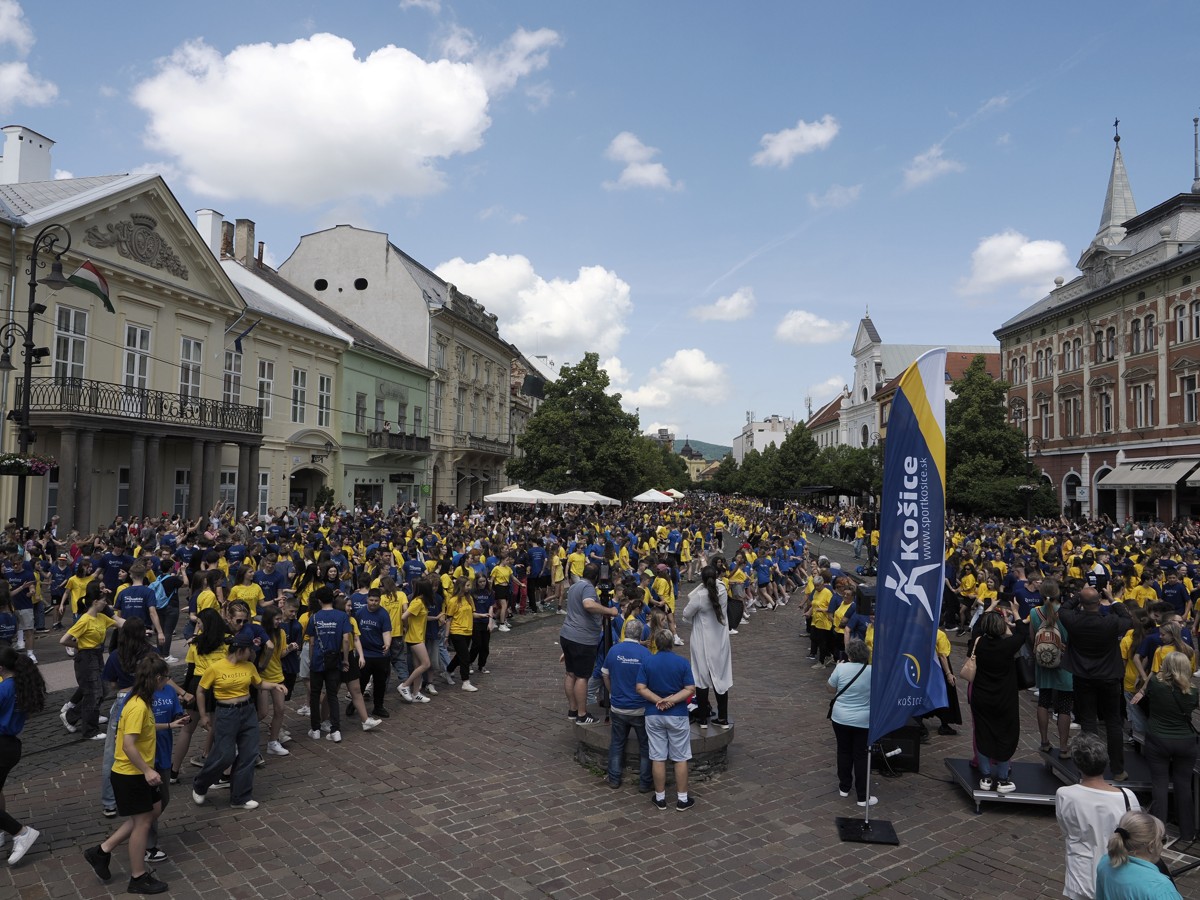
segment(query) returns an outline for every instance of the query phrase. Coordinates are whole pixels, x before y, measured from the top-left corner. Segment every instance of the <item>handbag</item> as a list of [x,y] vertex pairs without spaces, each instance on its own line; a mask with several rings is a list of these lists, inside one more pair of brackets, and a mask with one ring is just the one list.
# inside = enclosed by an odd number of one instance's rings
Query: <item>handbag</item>
[[1017,682],[1019,690],[1025,690],[1036,686],[1036,679],[1035,662],[1027,641],[1021,647],[1015,657]]
[[841,688],[834,697],[830,700],[827,712],[827,719],[831,719],[835,703],[854,683],[868,666],[867,664],[861,664],[860,669],[845,687]]
[[982,638],[977,638],[975,644],[972,645],[971,653],[960,669],[959,676],[963,681],[970,683],[975,679],[977,671],[977,663],[975,653],[979,642]]

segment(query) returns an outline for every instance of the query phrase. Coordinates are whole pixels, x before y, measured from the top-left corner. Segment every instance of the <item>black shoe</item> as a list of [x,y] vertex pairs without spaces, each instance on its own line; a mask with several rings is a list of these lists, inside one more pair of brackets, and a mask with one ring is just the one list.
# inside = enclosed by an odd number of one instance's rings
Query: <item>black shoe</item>
[[84,851],[84,855],[85,859],[93,869],[98,877],[104,882],[110,881],[111,877],[110,865],[111,859],[111,853],[105,852],[98,845]]
[[621,782],[617,781],[615,782],[606,776],[604,780],[607,786],[615,790],[621,788]]
[[667,808],[667,804],[665,798],[661,799],[655,798],[657,797],[652,797],[652,802],[655,807],[660,810],[664,810]]
[[691,808],[695,805],[695,801],[694,797],[689,796],[687,800],[677,800],[676,807],[677,810],[686,810]]
[[590,715],[578,716],[575,721],[577,725],[588,725],[595,724],[597,720]]
[[958,734],[957,730],[948,725],[943,725],[938,728],[938,735],[956,735]]
[[174,785],[179,784],[180,778],[180,773],[176,770],[170,770],[169,784]]
[[214,782],[210,786],[209,790],[218,789],[230,789],[230,777],[221,776]]
[[578,714],[576,710],[569,710],[568,714],[568,718],[573,721],[578,718]]
[[390,718],[390,716],[386,709],[377,709],[372,712],[372,716],[375,718],[384,719]]
[[130,878],[127,888],[127,893],[142,894],[157,894],[166,892],[168,888],[167,883],[158,880],[151,871],[147,870],[143,875],[135,878]]

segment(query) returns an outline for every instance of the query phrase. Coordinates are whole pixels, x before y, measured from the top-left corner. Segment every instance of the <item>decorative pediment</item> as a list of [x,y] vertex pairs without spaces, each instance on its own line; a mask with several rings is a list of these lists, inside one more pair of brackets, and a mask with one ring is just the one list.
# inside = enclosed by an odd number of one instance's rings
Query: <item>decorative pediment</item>
[[1170,366],[1172,371],[1182,371],[1197,368],[1200,364],[1193,357],[1185,356],[1180,358]]
[[1139,381],[1148,379],[1156,376],[1157,370],[1142,366],[1136,366],[1126,370],[1121,377],[1127,381]]
[[1056,394],[1060,396],[1070,394],[1081,393],[1083,388],[1082,385],[1075,383],[1067,383],[1059,386],[1055,391]]
[[84,242],[92,247],[101,248],[115,247],[121,256],[156,269],[161,269],[183,280],[188,280],[188,270],[176,252],[157,231],[157,222],[155,218],[144,213],[132,213],[128,219],[89,227],[84,235]]
[[1035,402],[1043,402],[1051,399],[1051,395],[1047,393],[1043,390],[1040,390],[1036,393],[1035,393],[1033,398]]
[[1089,387],[1103,387],[1112,385],[1116,382],[1111,376],[1105,375],[1098,375],[1091,378],[1087,383]]

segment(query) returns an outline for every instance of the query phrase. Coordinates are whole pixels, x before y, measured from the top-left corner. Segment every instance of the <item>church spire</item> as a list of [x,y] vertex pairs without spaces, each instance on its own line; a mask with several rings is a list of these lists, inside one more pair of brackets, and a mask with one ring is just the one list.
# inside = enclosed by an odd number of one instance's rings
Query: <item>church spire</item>
[[1126,234],[1123,223],[1138,214],[1120,148],[1119,119],[1114,121],[1114,153],[1111,171],[1100,224],[1093,243],[1106,246],[1112,246],[1121,242]]

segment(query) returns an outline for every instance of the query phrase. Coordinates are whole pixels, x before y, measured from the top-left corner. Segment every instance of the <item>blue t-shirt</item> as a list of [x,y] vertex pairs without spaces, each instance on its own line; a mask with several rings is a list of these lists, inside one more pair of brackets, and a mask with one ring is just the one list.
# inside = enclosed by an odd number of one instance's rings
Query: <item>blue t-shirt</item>
[[[167,684],[153,695],[151,707],[157,724],[168,724],[174,721],[184,713],[177,691]],[[172,729],[156,729],[156,748],[154,766],[157,770],[163,771],[171,769],[174,734]]]
[[765,585],[769,583],[771,573],[774,563],[772,559],[764,555],[757,558],[753,565],[757,580],[758,585]]
[[125,619],[139,619],[148,625],[150,624],[149,608],[155,604],[156,600],[154,590],[146,585],[131,585],[121,592],[115,605]]
[[827,683],[837,691],[847,688],[835,701],[831,720],[838,724],[865,729],[869,727],[870,704],[871,668],[869,664],[863,667],[861,663],[846,662],[836,665]]
[[360,631],[360,638],[363,649],[364,656],[368,658],[380,658],[384,656],[384,641],[383,634],[392,630],[391,615],[383,607],[379,607],[373,612],[365,606],[361,610],[356,610],[355,615]]
[[[303,632],[298,620],[293,619],[289,621],[280,620],[278,623],[279,629],[283,631],[285,644],[302,644]],[[298,674],[300,669],[300,652],[294,652],[282,657],[281,662],[281,669],[284,674]]]
[[340,652],[342,645],[342,637],[352,631],[347,613],[334,609],[321,609],[312,616],[308,622],[307,633],[313,640],[311,663],[312,669],[319,672],[324,671],[324,654],[329,653]]
[[133,557],[109,553],[105,553],[98,562],[97,567],[104,585],[110,591],[115,591],[120,582],[120,572],[123,570],[127,571],[134,561]]
[[484,591],[474,594],[473,599],[476,614],[487,615],[494,605],[495,601],[493,594],[489,591]]
[[15,640],[18,622],[16,615],[12,613],[0,613],[0,642],[5,642],[12,644]]
[[277,599],[279,592],[287,583],[287,575],[277,567],[271,572],[257,571],[254,576],[254,581],[262,589],[265,602],[273,602]]
[[1167,582],[1163,587],[1160,593],[1160,599],[1171,604],[1175,611],[1181,616],[1184,614],[1189,598],[1186,588],[1182,583],[1178,582]]
[[529,575],[536,578],[542,576],[544,572],[547,559],[547,552],[542,546],[535,546],[530,548],[528,552],[529,568]]
[[102,681],[115,683],[119,691],[126,691],[132,687],[135,679],[135,672],[126,672],[121,663],[119,653],[113,652],[108,655],[102,671]]
[[34,580],[32,567],[27,563],[14,566],[6,561],[0,569],[0,573],[9,584],[13,607],[17,610],[32,609],[33,601],[33,591],[29,588],[17,594],[17,589],[22,585]]
[[15,737],[19,735],[23,729],[26,717],[24,713],[15,706],[15,682],[12,677],[0,682],[0,735]]
[[[640,663],[636,683],[644,685],[660,697],[667,697],[680,691],[687,685],[695,685],[695,680],[688,660],[668,650],[649,655]],[[654,703],[642,700],[645,716],[663,715],[688,717],[687,702],[678,703],[666,711],[659,711]]]
[[627,640],[614,645],[603,662],[602,672],[608,675],[611,686],[610,697],[610,706],[613,711],[629,715],[643,715],[645,701],[637,692],[636,687],[642,663],[653,654],[639,642]]

